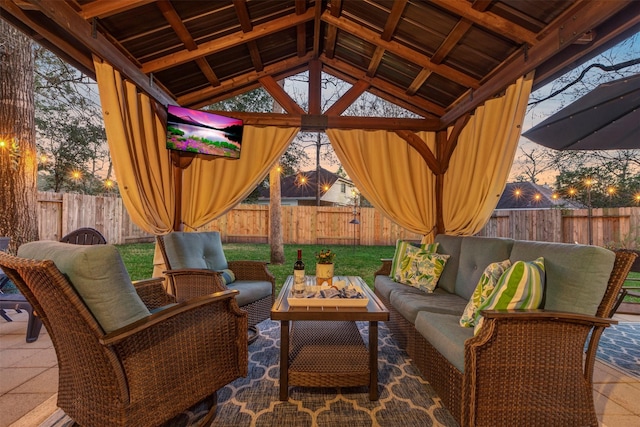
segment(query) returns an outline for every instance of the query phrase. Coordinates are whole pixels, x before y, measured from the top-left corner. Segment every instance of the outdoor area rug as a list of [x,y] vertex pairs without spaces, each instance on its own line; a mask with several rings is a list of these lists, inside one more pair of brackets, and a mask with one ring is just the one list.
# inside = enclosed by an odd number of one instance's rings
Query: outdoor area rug
[[600,340],[596,356],[601,361],[610,366],[629,375],[640,379],[640,323],[628,322],[621,322],[617,325],[613,325],[606,328]]
[[[279,323],[267,320],[259,324],[261,335],[249,348],[249,368],[247,377],[238,379],[218,391],[218,404],[217,415],[212,426],[262,426],[321,427],[346,426],[353,427],[368,426],[457,426],[456,422],[429,384],[421,378],[417,369],[404,351],[398,348],[385,324],[379,322],[379,401],[369,401],[368,387],[348,388],[313,388],[289,387],[289,402],[280,402],[279,397]],[[59,410],[40,427],[65,426],[69,419]],[[357,322],[366,343],[367,323]],[[331,359],[323,363],[334,363]]]

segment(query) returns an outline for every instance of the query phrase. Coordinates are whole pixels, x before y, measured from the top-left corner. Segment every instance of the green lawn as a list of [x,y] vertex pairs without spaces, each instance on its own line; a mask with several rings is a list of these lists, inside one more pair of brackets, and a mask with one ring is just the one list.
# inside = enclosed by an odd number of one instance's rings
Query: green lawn
[[[373,284],[373,274],[381,265],[380,258],[392,258],[395,246],[333,246],[329,248],[336,253],[335,270],[335,275],[346,275],[361,276],[371,288]],[[153,263],[154,243],[142,243],[138,244],[117,245],[132,280],[137,280],[151,277],[153,269]],[[269,270],[276,276],[276,284],[278,291],[288,275],[292,274],[293,267],[297,254],[297,249],[301,249],[306,268],[306,273],[310,275],[315,274],[315,253],[327,247],[315,245],[284,245],[286,262],[282,265],[269,265]],[[232,243],[223,245],[223,249],[228,260],[253,260],[270,261],[270,249],[268,244],[244,244]]]
[[[639,289],[631,292],[640,293],[640,273],[630,272],[627,279],[635,279],[633,280],[628,280],[625,282],[625,286],[635,287]],[[625,296],[624,302],[633,302],[640,303],[640,297]]]

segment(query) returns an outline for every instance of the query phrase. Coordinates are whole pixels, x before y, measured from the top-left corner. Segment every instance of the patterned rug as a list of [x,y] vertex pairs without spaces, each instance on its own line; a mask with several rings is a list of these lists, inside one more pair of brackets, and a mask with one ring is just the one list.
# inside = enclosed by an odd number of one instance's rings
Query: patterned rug
[[[313,388],[289,387],[289,402],[280,402],[279,397],[279,323],[267,320],[258,325],[262,335],[249,348],[249,365],[248,376],[237,380],[218,391],[218,406],[216,419],[211,426],[260,426],[323,427],[346,426],[353,427],[368,426],[458,426],[456,422],[429,384],[421,378],[417,369],[406,353],[398,348],[384,323],[379,323],[379,401],[369,401],[368,387],[346,388]],[[64,426],[70,420],[59,410],[41,426]],[[357,322],[364,340],[368,342],[366,323]]]
[[619,324],[606,328],[599,343],[596,357],[601,361],[610,366],[636,378],[640,379],[640,323],[630,322],[620,322]]

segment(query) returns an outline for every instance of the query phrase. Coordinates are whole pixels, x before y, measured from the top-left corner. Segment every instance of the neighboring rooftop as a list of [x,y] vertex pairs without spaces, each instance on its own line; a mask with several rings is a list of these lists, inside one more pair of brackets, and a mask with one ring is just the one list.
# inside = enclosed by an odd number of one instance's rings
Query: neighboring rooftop
[[562,208],[577,209],[586,208],[580,202],[555,196],[554,192],[551,188],[529,182],[514,182],[512,183],[507,183],[498,203],[495,209],[541,209]]

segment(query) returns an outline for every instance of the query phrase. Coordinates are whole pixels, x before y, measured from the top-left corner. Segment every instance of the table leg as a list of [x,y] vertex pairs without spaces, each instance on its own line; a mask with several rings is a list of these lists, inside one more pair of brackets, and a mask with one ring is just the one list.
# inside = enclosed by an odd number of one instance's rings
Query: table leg
[[378,400],[378,325],[378,321],[369,321],[369,361],[370,379],[369,390],[370,400],[373,401]]
[[289,320],[281,320],[281,336],[280,359],[280,401],[288,401],[288,376],[289,354]]

